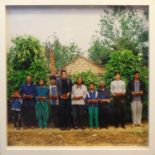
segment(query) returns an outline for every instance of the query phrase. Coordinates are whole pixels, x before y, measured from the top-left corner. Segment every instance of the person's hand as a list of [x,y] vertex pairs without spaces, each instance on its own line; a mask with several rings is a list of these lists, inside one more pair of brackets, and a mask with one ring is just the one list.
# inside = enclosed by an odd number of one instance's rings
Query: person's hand
[[21,98],[21,96],[16,94],[17,95],[13,94],[10,96],[13,98]]
[[32,95],[28,95],[24,94],[23,97],[25,99],[32,99],[34,97]]
[[84,97],[82,96],[77,97],[80,99],[84,99]]
[[63,95],[59,97],[62,98],[60,99],[67,100],[67,95]]
[[50,99],[55,100],[57,99],[57,96],[50,96]]
[[125,94],[123,93],[115,93],[114,96],[123,96]]
[[132,95],[135,96],[139,96],[143,94],[143,91],[139,91],[141,92],[132,92]]
[[100,99],[100,102],[103,103],[110,103],[110,99]]
[[41,100],[45,100],[47,98],[44,96],[38,96],[38,99]]
[[73,100],[78,100],[78,97],[77,96],[73,96]]
[[67,95],[67,99],[70,95],[70,93],[65,94]]
[[90,103],[97,103],[98,101],[98,99],[91,99],[87,101]]
[[83,96],[73,96],[73,100],[79,100],[83,99]]
[[31,99],[34,97],[32,95],[28,95],[28,98]]

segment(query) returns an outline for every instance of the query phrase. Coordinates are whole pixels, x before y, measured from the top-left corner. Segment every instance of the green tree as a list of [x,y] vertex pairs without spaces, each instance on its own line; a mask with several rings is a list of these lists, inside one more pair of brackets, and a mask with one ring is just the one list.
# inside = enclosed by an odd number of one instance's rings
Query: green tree
[[139,56],[135,56],[132,51],[128,50],[119,50],[121,51],[116,51],[111,54],[109,62],[105,65],[105,71],[104,80],[108,83],[106,84],[110,85],[110,83],[114,78],[114,73],[115,71],[119,71],[121,74],[122,79],[126,81],[126,85],[133,77],[133,74],[135,70],[136,70],[140,71],[141,75],[141,77],[146,83],[147,85],[148,81],[148,72],[147,67],[143,66],[142,65],[141,57]]
[[100,77],[96,74],[90,71],[85,71],[87,72],[77,72],[77,73],[72,75],[71,78],[73,80],[73,84],[74,82],[75,84],[77,77],[82,77],[83,80],[85,85],[88,87],[86,88],[89,88],[89,84],[90,82],[94,82],[94,83],[97,89],[98,87],[100,79],[101,80],[103,80],[103,77]]
[[97,64],[103,65],[107,63],[110,57],[110,53],[113,52],[108,48],[103,45],[103,42],[98,39],[94,41],[91,46],[88,50],[89,56],[88,54],[89,59],[90,59],[96,63]]
[[[101,17],[99,22],[100,30],[96,32],[96,36],[100,36],[92,42],[92,45],[89,50],[89,57],[93,60],[94,60],[93,55],[99,50],[95,47],[99,44],[97,43],[100,42],[101,49],[100,50],[102,54],[99,55],[102,55],[99,59],[101,60],[96,59],[95,62],[102,61],[101,65],[105,63],[102,58],[106,53],[102,51],[107,51],[104,49],[108,49],[108,51],[114,51],[126,49],[131,50],[136,55],[142,55],[143,59],[143,64],[146,65],[148,64],[148,17],[147,19],[148,8],[145,8],[144,11],[146,18],[142,17],[139,15],[137,10],[132,7],[120,6],[111,7],[106,8],[108,9],[104,9],[104,13]],[[109,58],[108,56],[106,62],[110,59]]]
[[46,56],[48,60],[48,63],[50,63],[50,54],[51,48],[53,52],[54,50],[55,58],[56,68],[59,69],[64,65],[69,62],[74,58],[80,54],[81,52],[80,47],[79,49],[78,45],[73,42],[68,45],[64,45],[61,43],[60,42],[57,36],[54,35],[53,40],[54,41],[48,41],[44,43],[45,48],[46,52]]
[[12,91],[16,88],[17,88],[25,81],[25,77],[28,75],[30,75],[33,77],[33,81],[36,83],[37,82],[39,78],[47,78],[49,72],[49,68],[47,65],[47,61],[45,55],[45,51],[39,40],[32,36],[26,35],[22,36],[19,36],[12,39],[12,45],[9,50],[7,62],[8,66],[7,80],[8,84],[8,97]]

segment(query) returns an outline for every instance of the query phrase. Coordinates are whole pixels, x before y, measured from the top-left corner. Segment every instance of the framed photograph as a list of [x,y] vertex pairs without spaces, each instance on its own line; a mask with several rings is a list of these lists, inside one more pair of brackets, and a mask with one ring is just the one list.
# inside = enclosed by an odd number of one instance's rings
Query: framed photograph
[[90,154],[129,155],[133,154],[140,155],[155,155],[155,149],[154,145],[155,141],[155,106],[154,102],[155,98],[154,91],[155,87],[155,75],[154,71],[155,61],[154,47],[155,33],[153,22],[155,18],[155,4],[154,0],[108,0],[102,0],[98,1],[94,0],[83,1],[79,0],[59,0],[61,1],[39,0],[34,1],[28,0],[0,0],[0,79],[1,83],[0,90],[0,111],[1,115],[0,120],[0,153],[3,155],[34,154],[38,155],[45,154],[55,154],[59,155],[64,154]]

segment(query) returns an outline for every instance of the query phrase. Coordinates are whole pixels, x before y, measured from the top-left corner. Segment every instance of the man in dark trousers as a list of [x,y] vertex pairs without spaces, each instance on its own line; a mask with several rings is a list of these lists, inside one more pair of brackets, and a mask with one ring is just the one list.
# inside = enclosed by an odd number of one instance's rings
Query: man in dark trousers
[[122,128],[125,128],[125,123],[124,119],[125,115],[125,105],[124,96],[126,92],[126,88],[125,83],[122,79],[121,81],[121,76],[119,72],[117,72],[113,75],[115,75],[115,80],[111,82],[110,89],[113,97],[113,101],[115,114],[114,113],[115,117],[115,127],[118,128],[119,126],[120,124]]
[[107,90],[105,86],[105,82],[104,81],[100,81],[99,86],[98,94],[99,102],[99,124],[100,128],[108,128],[108,125],[110,124],[110,120],[109,122],[111,116],[110,115],[111,110],[110,107],[110,94],[108,90]]
[[70,80],[67,76],[67,74],[66,70],[62,70],[61,73],[60,78],[57,79],[57,88],[59,101],[60,111],[60,126],[62,130],[68,129],[68,131],[71,127],[71,119],[72,121],[71,112],[71,95],[72,87],[72,83],[71,78]]
[[27,76],[26,79],[26,83],[21,86],[20,91],[20,92],[22,96],[23,102],[22,109],[22,113],[23,117],[24,127],[34,127],[36,125],[35,110],[35,86],[32,81],[32,77],[31,76]]

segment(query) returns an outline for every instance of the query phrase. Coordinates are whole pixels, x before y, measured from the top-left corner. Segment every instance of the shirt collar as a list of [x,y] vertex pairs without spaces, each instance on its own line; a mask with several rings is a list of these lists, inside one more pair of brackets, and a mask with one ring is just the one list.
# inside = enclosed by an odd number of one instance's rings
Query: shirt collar
[[100,89],[102,88],[99,89],[102,91],[106,90],[105,89],[105,88]]
[[80,85],[76,85],[76,88],[80,88],[81,90],[82,86],[83,85],[78,86]]

